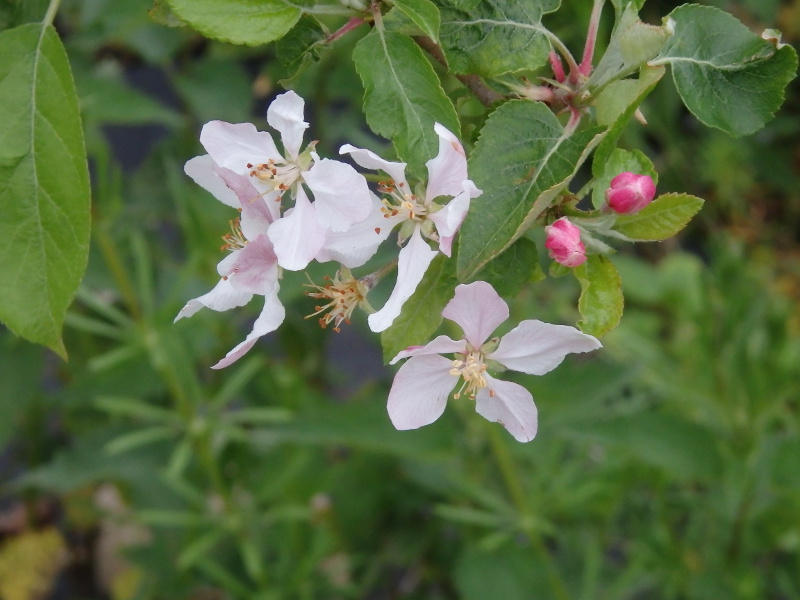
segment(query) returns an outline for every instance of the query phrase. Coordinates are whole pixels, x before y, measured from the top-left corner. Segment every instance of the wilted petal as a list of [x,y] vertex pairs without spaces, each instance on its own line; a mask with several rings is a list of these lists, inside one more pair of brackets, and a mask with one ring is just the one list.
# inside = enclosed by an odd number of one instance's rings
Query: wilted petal
[[523,387],[515,383],[499,380],[486,375],[488,387],[479,389],[476,398],[476,412],[491,422],[497,422],[504,426],[518,442],[529,442],[536,436],[538,425],[538,412],[531,394]]
[[451,256],[452,243],[456,234],[464,220],[469,209],[471,198],[477,197],[481,193],[469,179],[463,182],[464,191],[453,199],[440,210],[428,215],[428,219],[435,223],[439,237],[439,248],[442,253],[449,257]]
[[369,315],[368,320],[370,328],[373,332],[381,332],[388,328],[400,313],[406,300],[413,294],[437,252],[431,249],[423,239],[417,227],[409,241],[399,252],[398,269],[398,275],[396,285],[384,307],[375,313]]
[[225,182],[215,170],[218,167],[210,155],[202,155],[191,159],[184,164],[184,172],[199,185],[214,196],[219,201],[233,208],[239,208],[240,204],[236,193],[227,186]]
[[375,196],[371,194],[373,210],[365,220],[355,224],[343,232],[327,232],[325,244],[316,258],[319,262],[334,260],[349,268],[356,268],[367,262],[375,253],[382,242],[386,240],[395,226],[405,218],[401,215],[386,218],[381,210],[382,204]]
[[467,341],[476,349],[480,347],[497,327],[509,317],[509,310],[507,305],[500,297],[491,285],[482,281],[456,286],[454,298],[448,303],[443,311],[442,316],[457,323],[463,330]]
[[550,371],[560,364],[567,354],[588,352],[601,347],[601,343],[594,337],[583,333],[571,326],[549,324],[536,320],[525,320],[503,337],[496,350],[487,357],[497,361],[510,369],[534,375],[541,375]]
[[406,163],[386,161],[370,150],[362,149],[357,148],[349,144],[345,144],[340,149],[340,154],[350,154],[355,162],[362,167],[373,170],[381,170],[388,174],[401,190],[410,193],[408,184],[406,180],[405,173]]
[[250,123],[243,123],[233,124],[221,121],[212,121],[203,126],[199,140],[217,165],[242,174],[249,172],[247,164],[257,165],[271,160],[283,160],[269,133],[257,131],[256,127]]
[[314,204],[319,221],[334,232],[346,231],[350,226],[367,218],[372,207],[372,202],[369,189],[365,178],[349,165],[341,162],[328,159],[323,159],[314,163],[312,168],[304,174],[303,178],[314,195]]
[[448,397],[459,379],[449,374],[452,364],[450,360],[438,355],[430,355],[410,358],[399,370],[394,379],[389,395],[387,409],[393,425],[399,430],[415,429],[433,423],[444,411]]
[[175,322],[183,318],[190,317],[202,308],[206,307],[216,311],[224,311],[245,305],[250,301],[253,295],[252,293],[234,289],[228,280],[222,278],[211,291],[195,299],[190,300],[181,310],[174,320]]
[[265,296],[265,305],[261,313],[254,323],[253,329],[244,341],[231,350],[225,357],[210,368],[214,369],[220,369],[228,366],[240,358],[250,350],[258,339],[264,335],[276,330],[281,324],[285,317],[285,310],[278,299],[277,294],[277,287],[273,293]]
[[455,196],[461,193],[463,189],[462,185],[463,181],[468,179],[466,155],[460,142],[456,136],[446,128],[437,122],[434,128],[439,137],[439,151],[436,157],[430,160],[426,164],[429,176],[426,191],[426,203],[439,196]]
[[324,244],[326,231],[324,226],[319,223],[314,209],[301,186],[297,194],[295,207],[283,217],[272,224],[269,229],[268,236],[272,242],[280,266],[286,269],[294,271],[304,269],[316,256]]
[[291,90],[276,97],[270,105],[267,111],[267,120],[270,126],[280,132],[282,141],[288,156],[295,160],[297,159],[305,130],[309,125],[303,120],[304,106],[304,100],[297,94]]
[[444,335],[440,335],[424,346],[412,346],[401,351],[391,360],[389,364],[393,364],[402,359],[415,356],[422,356],[434,354],[453,353],[463,353],[466,349],[466,344],[465,340],[454,340]]

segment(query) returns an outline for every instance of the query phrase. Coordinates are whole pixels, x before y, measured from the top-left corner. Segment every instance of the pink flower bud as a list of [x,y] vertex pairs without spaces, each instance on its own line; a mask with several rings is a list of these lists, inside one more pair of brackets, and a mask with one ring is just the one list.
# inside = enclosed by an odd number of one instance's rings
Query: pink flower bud
[[585,246],[580,239],[580,230],[565,217],[562,217],[549,226],[545,227],[547,235],[545,247],[549,249],[550,258],[567,267],[576,267],[584,263],[587,259]]
[[618,213],[631,214],[636,213],[645,207],[653,200],[656,190],[653,180],[650,176],[637,174],[630,172],[623,172],[611,180],[610,186],[605,192],[608,207]]

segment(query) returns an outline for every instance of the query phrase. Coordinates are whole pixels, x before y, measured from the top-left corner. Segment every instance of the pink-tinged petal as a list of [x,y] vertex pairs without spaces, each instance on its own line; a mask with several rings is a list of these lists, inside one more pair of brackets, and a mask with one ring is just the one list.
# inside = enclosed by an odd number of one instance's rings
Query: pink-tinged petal
[[[231,284],[235,289],[261,295],[265,295],[272,292],[278,284],[278,270],[277,257],[270,241],[267,236],[259,236],[256,240],[252,241],[223,261],[226,272],[220,274],[228,277]],[[229,261],[230,257],[235,260]]]
[[508,305],[503,301],[491,285],[481,281],[456,286],[454,298],[448,303],[443,311],[442,316],[457,323],[463,330],[467,341],[476,349],[480,347],[497,327],[509,317]]
[[382,204],[375,196],[371,194],[373,210],[365,220],[355,224],[344,232],[327,232],[325,244],[316,258],[319,262],[336,261],[351,269],[362,265],[373,256],[382,242],[386,240],[395,226],[403,220],[402,214],[387,218],[381,210]]
[[276,191],[263,193],[254,187],[252,178],[215,165],[214,170],[216,174],[235,195],[239,203],[237,207],[242,209],[241,221],[242,231],[247,239],[253,239],[266,231],[267,226],[280,217],[280,193]]
[[433,259],[438,253],[430,248],[421,235],[417,227],[406,245],[399,252],[397,281],[395,287],[383,308],[368,317],[369,328],[374,332],[381,332],[388,328],[400,313],[406,300],[413,294]]
[[233,208],[239,208],[240,204],[236,194],[228,187],[223,179],[215,172],[216,164],[209,154],[190,159],[184,166],[184,172],[199,185],[214,196],[219,201]]
[[316,256],[324,244],[326,231],[325,227],[318,221],[315,210],[309,201],[303,189],[299,186],[294,208],[271,225],[268,232],[268,237],[272,241],[279,265],[285,269],[295,271],[304,269]]
[[211,121],[204,126],[201,132],[200,141],[208,153],[219,166],[243,174],[250,173],[247,164],[256,165],[267,162],[271,159],[278,160],[282,159],[269,133],[257,131],[256,127],[250,123],[233,124],[221,121]]
[[265,304],[261,313],[254,323],[253,329],[246,339],[235,347],[221,360],[210,368],[214,369],[220,369],[228,366],[240,358],[250,350],[259,338],[277,329],[281,324],[285,317],[285,310],[277,296],[277,287],[273,293],[265,296]]
[[436,157],[430,160],[426,164],[429,176],[426,191],[426,203],[439,196],[455,196],[461,193],[463,189],[462,182],[468,179],[466,156],[463,147],[457,137],[442,125],[436,123],[434,128],[439,137],[439,151]]
[[434,354],[453,353],[462,353],[466,352],[466,341],[462,339],[457,341],[450,338],[444,335],[440,335],[426,345],[422,346],[412,346],[401,351],[391,360],[389,364],[394,364],[398,361],[407,358],[415,356],[422,356]]
[[372,201],[366,179],[351,166],[341,162],[328,159],[324,159],[314,163],[312,168],[303,175],[304,180],[313,193],[316,212],[320,222],[336,233],[347,230],[350,226],[367,218],[372,207]]
[[543,375],[558,366],[568,353],[585,353],[599,348],[603,345],[594,337],[583,333],[571,326],[549,324],[536,320],[525,320],[503,337],[496,350],[486,357],[501,363],[509,369],[535,375]]
[[398,430],[416,429],[434,422],[444,411],[448,397],[459,379],[449,374],[452,364],[450,360],[438,355],[430,355],[410,358],[399,370],[394,379],[389,395],[387,407],[391,421]]
[[267,111],[267,120],[270,126],[280,132],[282,141],[288,156],[295,160],[297,159],[305,130],[309,125],[303,120],[304,106],[304,100],[297,94],[291,90],[276,97],[270,105]]
[[430,214],[428,218],[435,223],[439,237],[439,250],[450,258],[454,238],[465,218],[472,198],[477,197],[481,193],[469,179],[463,182],[464,191],[454,198],[444,207],[440,210]]
[[228,280],[222,278],[211,291],[195,299],[191,300],[183,307],[174,320],[175,322],[183,318],[190,317],[204,307],[220,312],[245,305],[251,300],[254,294],[234,289]]
[[357,148],[349,144],[345,144],[340,149],[340,154],[350,154],[354,161],[361,167],[373,170],[380,170],[386,173],[398,186],[403,191],[410,193],[408,184],[405,175],[406,163],[386,161],[370,150],[362,149]]
[[534,439],[538,428],[538,412],[531,394],[523,387],[515,383],[499,380],[486,375],[488,387],[479,390],[476,397],[476,412],[491,422],[497,422],[504,426],[518,442],[528,442]]

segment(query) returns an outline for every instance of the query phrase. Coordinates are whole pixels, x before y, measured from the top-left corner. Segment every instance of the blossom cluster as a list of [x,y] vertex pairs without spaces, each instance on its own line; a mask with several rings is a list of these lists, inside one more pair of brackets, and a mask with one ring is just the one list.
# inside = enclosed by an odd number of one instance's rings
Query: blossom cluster
[[[281,150],[270,133],[258,131],[253,124],[212,121],[204,126],[199,139],[207,153],[187,161],[184,172],[218,200],[239,212],[223,239],[226,255],[216,266],[220,280],[209,292],[189,301],[174,320],[191,316],[204,307],[220,312],[247,304],[255,296],[263,296],[264,306],[247,337],[212,368],[225,368],[247,353],[259,338],[279,328],[286,315],[279,298],[281,271],[304,271],[312,261],[338,263],[336,274],[323,286],[312,285],[308,295],[321,301],[314,312],[323,327],[332,323],[336,331],[358,309],[364,309],[370,329],[378,333],[390,327],[438,254],[451,257],[454,240],[473,200],[482,193],[468,177],[465,150],[456,135],[440,124],[433,125],[439,140],[438,154],[426,163],[427,179],[412,186],[406,175],[406,163],[387,161],[373,152],[346,144],[339,151],[362,169],[381,172],[379,184],[372,190],[365,176],[348,163],[318,156],[314,141],[304,146],[304,100],[291,90],[275,98],[267,112],[267,123],[280,134]],[[506,369],[540,375],[556,367],[568,353],[586,352],[601,346],[598,340],[571,327],[525,320],[503,337],[488,339],[493,330],[510,316],[507,306],[490,284],[480,281],[456,287],[455,296],[441,314],[461,327],[465,337],[458,341],[441,335],[425,346],[411,347],[399,353],[392,362],[408,359],[398,372],[389,395],[388,412],[397,429],[416,428],[430,423],[442,415],[448,396],[473,398],[478,414],[503,425],[519,441],[533,440],[537,426],[536,409],[529,391],[517,384],[503,381],[492,375]],[[547,246],[555,260],[571,267],[585,261],[585,251],[570,222],[561,219],[549,226]],[[351,270],[363,267],[395,230],[399,252],[394,261],[372,273],[356,279]],[[384,306],[374,311],[366,297],[379,280],[396,268],[395,286]],[[608,198],[611,209],[636,204],[635,192],[615,192]],[[626,180],[619,187],[647,194],[646,186]],[[453,354],[455,358],[447,360],[441,353]]]

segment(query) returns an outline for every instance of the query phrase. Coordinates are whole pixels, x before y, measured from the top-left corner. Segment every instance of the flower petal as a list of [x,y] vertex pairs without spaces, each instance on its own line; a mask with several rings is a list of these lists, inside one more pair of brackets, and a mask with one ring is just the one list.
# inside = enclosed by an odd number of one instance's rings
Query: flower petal
[[242,209],[241,222],[242,231],[247,239],[253,239],[259,235],[265,233],[269,224],[280,217],[280,193],[275,191],[269,192],[263,194],[254,187],[252,180],[249,176],[240,174],[228,169],[214,165],[214,172],[235,195],[238,200],[237,208]]
[[508,305],[503,301],[491,285],[482,281],[478,281],[468,284],[461,284],[456,287],[454,298],[448,303],[442,312],[442,316],[457,323],[463,330],[467,341],[476,349],[480,347],[497,327],[509,317]]
[[496,350],[486,357],[501,363],[510,369],[534,375],[541,375],[550,371],[560,364],[567,354],[588,352],[599,348],[603,345],[594,337],[583,333],[571,326],[549,324],[536,320],[524,320],[501,339]]
[[373,207],[372,211],[366,219],[352,226],[343,232],[327,232],[325,244],[316,258],[319,262],[334,260],[349,268],[356,268],[367,262],[376,252],[380,244],[387,239],[394,227],[403,219],[402,215],[387,218],[381,210],[382,204],[374,195],[370,194]]
[[335,160],[324,159],[314,163],[311,169],[304,174],[304,179],[314,196],[314,205],[320,222],[335,232],[344,231],[354,224],[367,218],[372,207],[372,201],[366,179],[351,166]]
[[234,289],[260,295],[269,294],[278,284],[278,269],[277,258],[271,242],[267,236],[260,236],[255,240],[250,242],[240,250],[233,253],[217,266],[221,276],[227,276]]
[[203,126],[200,136],[201,143],[217,165],[241,174],[245,174],[249,172],[248,164],[255,165],[268,162],[270,160],[283,160],[269,133],[257,131],[256,127],[250,123],[243,123],[233,124],[221,121],[212,121]]
[[464,220],[469,209],[471,198],[477,197],[481,193],[470,180],[464,180],[463,184],[464,190],[440,210],[428,215],[428,219],[435,223],[439,237],[439,248],[442,253],[449,257],[451,256],[452,243],[456,234]]
[[461,144],[455,135],[437,122],[434,128],[439,137],[439,151],[436,157],[430,160],[426,164],[429,176],[426,191],[426,203],[439,196],[456,196],[463,191],[462,182],[468,179],[466,154]]
[[538,425],[538,412],[531,394],[523,387],[515,383],[496,379],[486,374],[488,387],[479,390],[476,397],[476,412],[491,422],[497,422],[504,426],[518,442],[529,442],[536,436]]
[[315,210],[309,201],[303,189],[299,187],[294,208],[271,225],[268,232],[268,236],[272,242],[277,256],[279,265],[285,269],[295,271],[304,269],[315,257],[325,243],[325,228],[318,221]]
[[207,293],[197,298],[191,300],[183,307],[174,320],[174,323],[183,318],[190,317],[204,307],[217,311],[224,311],[245,305],[252,299],[253,294],[248,292],[234,289],[229,280],[221,278],[214,288]]
[[381,332],[388,328],[400,313],[406,300],[413,294],[437,252],[429,247],[420,234],[419,227],[417,227],[406,245],[399,251],[398,275],[395,287],[383,308],[367,317],[370,328],[373,332]]
[[385,171],[398,186],[402,191],[409,192],[409,187],[405,175],[406,163],[386,161],[370,150],[362,149],[357,148],[349,144],[345,144],[340,149],[340,154],[350,154],[354,161],[360,166],[368,169]]
[[274,293],[270,294],[265,297],[265,304],[261,313],[254,323],[253,329],[246,339],[235,347],[221,360],[210,368],[214,369],[220,369],[228,366],[240,358],[250,350],[258,339],[264,335],[276,330],[281,324],[285,317],[285,310],[277,296],[278,290],[276,286]]
[[458,382],[458,378],[449,374],[452,364],[448,359],[438,355],[431,355],[410,358],[399,370],[395,377],[389,394],[387,407],[390,418],[394,426],[399,430],[415,429],[434,422],[444,411],[449,394]]
[[424,346],[411,346],[400,352],[391,360],[389,364],[393,364],[402,359],[414,356],[421,356],[433,354],[450,353],[462,353],[466,351],[466,344],[465,340],[454,340],[445,335],[440,335]]
[[304,100],[297,94],[291,90],[276,97],[270,105],[267,111],[267,120],[270,126],[280,132],[282,141],[287,154],[293,160],[297,159],[305,130],[309,125],[303,120],[304,106]]
[[210,155],[202,155],[191,159],[184,164],[184,172],[199,185],[214,196],[218,200],[224,204],[233,208],[240,208],[240,202],[235,192],[230,189],[215,170],[217,166]]

